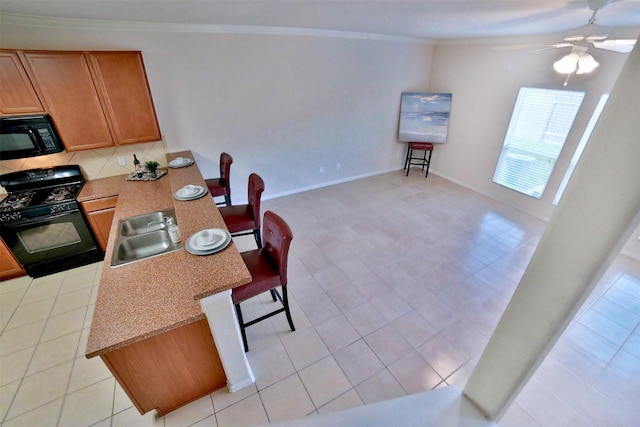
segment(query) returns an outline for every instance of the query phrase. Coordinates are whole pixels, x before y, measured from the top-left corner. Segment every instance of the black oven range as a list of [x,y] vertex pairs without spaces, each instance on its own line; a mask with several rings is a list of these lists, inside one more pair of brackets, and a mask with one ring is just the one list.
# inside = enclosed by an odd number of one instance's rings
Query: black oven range
[[6,198],[0,202],[0,235],[9,248],[31,277],[39,277],[102,260],[104,256],[76,200],[85,180],[78,164],[44,168],[27,170],[0,175],[0,183],[8,193]]

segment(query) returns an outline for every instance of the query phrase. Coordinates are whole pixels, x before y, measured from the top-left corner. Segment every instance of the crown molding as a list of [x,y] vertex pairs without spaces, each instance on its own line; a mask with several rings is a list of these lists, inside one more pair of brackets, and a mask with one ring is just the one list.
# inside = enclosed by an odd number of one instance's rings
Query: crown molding
[[0,13],[0,23],[28,26],[78,30],[111,31],[158,32],[233,34],[287,35],[337,38],[427,44],[433,44],[433,40],[420,38],[356,32],[287,27],[232,25],[194,24],[162,23],[131,21],[117,21],[95,20],[49,17],[30,15]]

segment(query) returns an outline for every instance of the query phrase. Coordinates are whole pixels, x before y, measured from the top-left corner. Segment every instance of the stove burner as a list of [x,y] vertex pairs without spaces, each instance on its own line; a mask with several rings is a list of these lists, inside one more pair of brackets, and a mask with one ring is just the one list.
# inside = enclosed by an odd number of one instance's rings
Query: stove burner
[[[67,202],[74,202],[83,184],[74,183],[51,188],[43,188],[31,190],[27,190],[11,193],[0,203],[0,213],[15,213],[19,211],[23,212],[27,210],[34,211],[42,207],[49,206],[45,211],[39,210],[37,215],[48,215],[42,212],[58,212],[67,210],[71,205]],[[1,222],[5,222],[11,220],[4,214]],[[22,213],[18,218],[22,218]]]
[[52,190],[49,194],[44,200],[43,203],[54,203],[62,201],[74,199],[77,191],[78,185],[70,185],[68,186],[58,187]]
[[20,193],[10,194],[4,199],[0,205],[0,212],[5,212],[10,211],[15,209],[19,209],[30,205],[37,191],[25,191]]

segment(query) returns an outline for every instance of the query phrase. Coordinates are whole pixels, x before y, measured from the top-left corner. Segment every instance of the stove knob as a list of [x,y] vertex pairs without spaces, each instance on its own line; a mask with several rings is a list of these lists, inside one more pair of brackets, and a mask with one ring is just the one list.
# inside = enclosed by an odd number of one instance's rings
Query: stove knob
[[11,213],[5,213],[1,215],[0,216],[0,221],[5,222],[11,221],[15,221],[21,219],[21,213],[17,212],[13,212]]
[[65,211],[69,209],[69,204],[67,203],[62,203],[55,205],[51,206],[50,211],[52,213],[60,212]]

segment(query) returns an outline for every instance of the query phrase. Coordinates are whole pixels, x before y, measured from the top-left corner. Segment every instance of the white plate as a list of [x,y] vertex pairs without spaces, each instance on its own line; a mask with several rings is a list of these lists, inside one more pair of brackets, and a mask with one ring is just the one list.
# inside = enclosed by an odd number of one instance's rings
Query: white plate
[[199,193],[203,190],[203,187],[189,184],[178,190],[180,196],[183,197],[190,197],[195,195]]
[[193,242],[195,247],[199,249],[206,250],[211,249],[223,242],[226,238],[226,234],[222,230],[216,229],[201,230],[196,237]]
[[178,190],[174,194],[174,198],[178,200],[194,200],[199,198],[203,196],[208,193],[208,190],[201,186],[194,186],[197,191],[193,193],[186,191],[184,187]]
[[224,237],[220,239],[218,243],[210,247],[205,248],[200,246],[195,242],[199,235],[202,231],[196,233],[188,238],[185,243],[185,249],[190,253],[196,255],[210,255],[218,252],[224,249],[228,246],[231,241],[231,236],[226,230],[220,229],[208,229],[211,231]]
[[194,163],[194,160],[189,158],[183,158],[179,157],[169,162],[168,163],[167,165],[172,168],[179,168],[188,166]]
[[189,188],[184,187],[177,190],[175,194],[179,197],[184,198],[188,198],[196,196],[200,194],[205,190],[202,186],[191,186],[193,187]]
[[190,201],[198,199],[208,194],[208,191],[204,191],[200,193],[195,195],[196,196],[185,197],[181,197],[174,194],[174,199],[178,200],[179,201]]

